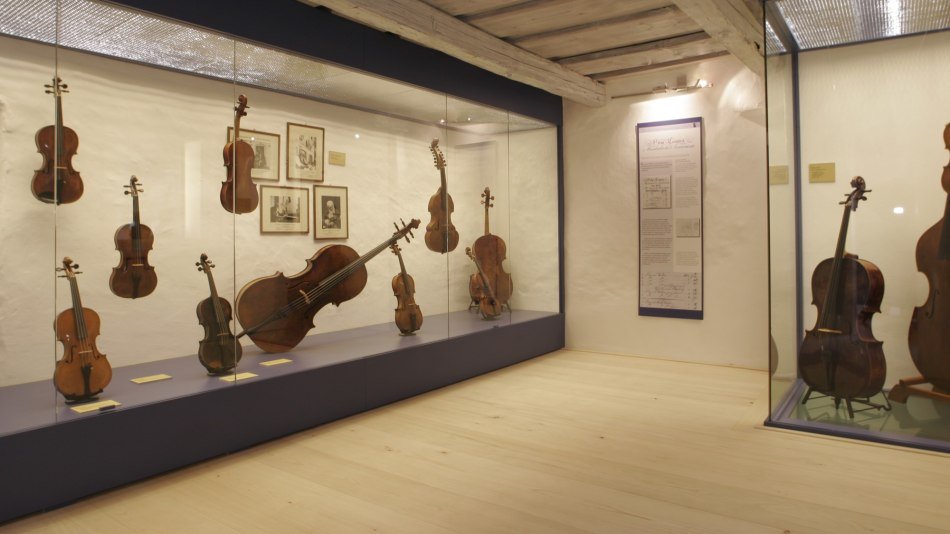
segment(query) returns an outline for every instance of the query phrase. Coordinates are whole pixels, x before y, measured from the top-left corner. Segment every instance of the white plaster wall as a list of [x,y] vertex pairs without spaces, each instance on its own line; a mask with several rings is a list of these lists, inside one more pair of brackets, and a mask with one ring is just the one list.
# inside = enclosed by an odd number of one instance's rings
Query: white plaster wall
[[[839,203],[850,190],[848,183],[854,175],[864,176],[871,191],[851,220],[846,249],[876,264],[884,274],[885,288],[881,312],[872,321],[875,337],[882,341],[888,365],[887,388],[899,379],[919,374],[908,354],[907,335],[913,308],[925,302],[928,288],[925,276],[917,272],[915,261],[916,242],[921,234],[942,217],[947,196],[940,184],[942,169],[949,159],[942,140],[943,126],[950,121],[950,100],[945,95],[950,83],[950,33],[939,33],[805,53],[800,56],[802,164],[806,182],[803,186],[803,264],[807,286],[804,292],[805,328],[814,327],[817,311],[811,304],[810,275],[819,261],[833,255],[842,213]],[[807,184],[807,164],[836,162],[837,181],[832,184]],[[905,208],[902,216],[892,212],[897,206]]]
[[[768,286],[765,112],[763,82],[730,56],[634,80],[629,87],[612,87],[613,94],[647,90],[665,81],[673,84],[681,71],[691,82],[701,75],[715,83],[712,89],[667,98],[633,97],[616,99],[600,109],[565,103],[564,145],[565,149],[566,285],[567,345],[573,348],[766,369],[768,353]],[[705,281],[704,320],[698,321],[638,316],[636,123],[702,115],[705,129],[704,240]]]
[[[202,334],[193,310],[208,294],[207,280],[193,265],[204,251],[218,264],[214,273],[221,295],[230,301],[247,281],[279,271],[294,275],[319,248],[335,241],[315,241],[311,235],[260,235],[260,211],[234,217],[221,207],[217,196],[225,173],[221,155],[236,93],[247,94],[250,107],[241,127],[281,134],[281,186],[309,187],[313,184],[286,180],[285,155],[287,121],[325,127],[325,149],[347,153],[345,168],[326,164],[325,184],[348,187],[350,238],[343,242],[363,254],[391,235],[394,220],[420,218],[421,226],[412,245],[402,242],[407,269],[417,282],[416,299],[426,316],[468,307],[468,278],[474,268],[463,251],[483,230],[483,213],[478,194],[489,184],[496,196],[491,229],[510,243],[508,268],[516,282],[513,307],[557,311],[556,175],[553,128],[508,135],[463,133],[274,93],[68,51],[60,51],[59,73],[71,90],[63,99],[65,123],[78,133],[81,145],[73,163],[84,179],[85,193],[77,203],[54,208],[32,198],[28,182],[42,161],[33,141],[36,129],[53,122],[52,97],[42,94],[55,66],[51,47],[0,37],[0,243],[0,386],[49,378],[60,350],[50,325],[58,312],[71,306],[67,283],[54,277],[53,267],[67,254],[81,265],[80,285],[84,305],[97,311],[103,322],[98,344],[114,367],[195,353]],[[112,242],[115,229],[131,220],[131,202],[121,189],[133,173],[143,181],[142,221],[157,234],[154,249],[148,256],[160,279],[153,295],[134,300],[117,298],[108,289],[108,278],[119,257]],[[399,262],[386,250],[367,265],[369,281],[362,294],[338,308],[327,307],[317,315],[315,333],[392,321],[395,303],[390,284]],[[441,139],[461,242],[455,252],[443,256],[427,250],[422,240],[429,215],[426,206],[440,184],[428,146],[435,136]],[[552,159],[536,165],[509,164],[509,160],[534,162],[547,157]],[[547,283],[517,285],[520,280],[539,280]]]

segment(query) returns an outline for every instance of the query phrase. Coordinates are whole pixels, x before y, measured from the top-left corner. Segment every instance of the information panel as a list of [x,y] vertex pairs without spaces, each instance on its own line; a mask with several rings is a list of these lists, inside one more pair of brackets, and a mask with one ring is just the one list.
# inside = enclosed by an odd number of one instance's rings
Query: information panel
[[703,182],[702,117],[637,124],[639,213],[639,315],[649,316],[703,319],[703,231],[702,216]]

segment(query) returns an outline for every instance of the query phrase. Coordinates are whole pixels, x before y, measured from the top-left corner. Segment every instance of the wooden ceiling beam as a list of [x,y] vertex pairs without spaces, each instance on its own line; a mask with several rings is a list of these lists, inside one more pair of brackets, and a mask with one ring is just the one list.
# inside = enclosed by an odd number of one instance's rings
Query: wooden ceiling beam
[[676,5],[696,22],[708,34],[719,42],[730,52],[737,57],[751,70],[759,76],[764,76],[764,31],[761,16],[761,10],[754,10],[749,0],[672,0]]
[[578,72],[595,78],[599,74],[625,70],[636,67],[646,67],[656,64],[664,64],[670,61],[690,58],[723,51],[723,46],[701,31],[691,34],[653,41],[637,45],[627,46],[560,59],[558,63]]
[[442,52],[489,71],[589,106],[603,106],[607,103],[606,89],[602,84],[551,61],[501,40],[419,0],[299,0],[311,6],[323,5],[343,17],[380,30],[390,32],[422,45]]

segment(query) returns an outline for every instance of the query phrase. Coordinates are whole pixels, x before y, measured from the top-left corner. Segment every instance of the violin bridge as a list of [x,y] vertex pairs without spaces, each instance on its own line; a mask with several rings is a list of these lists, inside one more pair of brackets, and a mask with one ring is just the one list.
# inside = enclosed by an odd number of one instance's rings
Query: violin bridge
[[311,303],[310,299],[306,292],[302,290],[298,290],[307,305]]
[[827,328],[817,328],[818,332],[832,334],[842,334],[843,332],[839,330]]

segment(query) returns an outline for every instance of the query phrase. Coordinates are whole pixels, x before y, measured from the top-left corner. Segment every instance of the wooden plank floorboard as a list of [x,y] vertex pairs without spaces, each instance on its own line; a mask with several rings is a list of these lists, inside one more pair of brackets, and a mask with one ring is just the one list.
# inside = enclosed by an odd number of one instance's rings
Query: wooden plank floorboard
[[950,492],[950,456],[765,428],[760,425],[768,410],[767,374],[761,371],[564,350],[389,406],[80,501],[72,505],[5,525],[1,530],[13,532],[485,532],[729,532],[950,532],[950,509],[944,504]]

